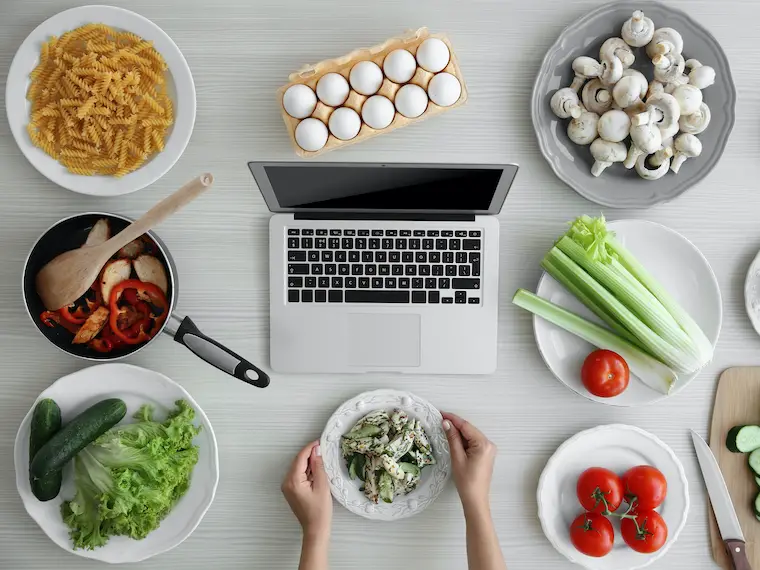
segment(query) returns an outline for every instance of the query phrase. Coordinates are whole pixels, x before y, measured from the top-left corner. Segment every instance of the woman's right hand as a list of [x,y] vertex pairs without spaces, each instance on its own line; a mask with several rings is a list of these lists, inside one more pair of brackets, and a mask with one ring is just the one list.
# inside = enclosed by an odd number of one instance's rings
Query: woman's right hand
[[453,475],[456,487],[465,510],[474,509],[488,508],[490,488],[497,448],[486,436],[471,424],[453,413],[443,413],[443,426],[449,442],[452,464]]

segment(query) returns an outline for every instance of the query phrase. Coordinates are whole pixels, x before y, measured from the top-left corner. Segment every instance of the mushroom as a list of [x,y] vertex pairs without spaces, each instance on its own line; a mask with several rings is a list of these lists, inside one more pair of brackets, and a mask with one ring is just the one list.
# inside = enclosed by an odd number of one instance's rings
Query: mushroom
[[690,59],[685,62],[685,67],[691,70],[688,76],[689,78],[689,83],[700,89],[704,89],[715,83],[716,73],[713,67],[702,65],[697,59]]
[[622,109],[626,109],[641,101],[641,83],[638,77],[632,76],[628,76],[620,79],[613,89],[613,97],[617,105]]
[[647,155],[640,155],[636,162],[635,168],[640,177],[646,180],[652,181],[660,179],[667,173],[670,166],[670,159],[668,158],[654,170],[650,169],[647,164]]
[[682,115],[679,120],[679,127],[682,132],[695,135],[703,132],[709,124],[711,119],[711,113],[708,105],[703,102],[695,113],[686,116]]
[[624,69],[623,65],[620,59],[616,57],[611,57],[613,58],[603,60],[601,64],[603,68],[603,72],[600,76],[600,79],[604,85],[609,86],[613,85],[622,78],[622,74]]
[[691,134],[686,133],[678,136],[675,140],[674,146],[675,150],[675,154],[670,168],[674,173],[678,173],[683,163],[689,158],[693,158],[699,156],[702,152],[702,145],[698,138]]
[[665,85],[664,90],[667,94],[672,94],[677,87],[681,85],[685,85],[689,83],[689,77],[683,73],[679,76],[677,76]]
[[613,101],[611,93],[601,82],[598,78],[588,82],[584,87],[582,93],[582,98],[583,106],[590,111],[601,115],[605,112],[610,109]]
[[658,54],[652,60],[654,67],[654,78],[663,83],[670,83],[677,82],[682,77],[685,66],[685,62],[683,56],[677,53],[670,54]]
[[575,74],[575,77],[570,87],[578,93],[586,80],[593,78],[600,77],[604,71],[604,68],[600,62],[590,57],[584,56],[580,56],[573,61],[572,68]]
[[666,93],[659,93],[647,99],[647,111],[634,116],[631,121],[633,126],[637,126],[652,123],[656,125],[660,130],[663,139],[673,136],[679,131],[680,107],[677,100],[673,96]]
[[639,156],[643,155],[647,156],[659,150],[662,146],[662,137],[659,129],[652,124],[646,124],[631,128],[630,135],[632,141],[625,160],[624,165],[628,170],[633,168]]
[[577,92],[570,87],[566,87],[556,91],[552,97],[550,102],[551,108],[554,114],[561,119],[566,119],[571,117],[576,118],[580,116],[582,112]]
[[649,43],[646,48],[647,55],[652,59],[659,54],[681,54],[683,50],[683,39],[680,33],[672,28],[663,27],[655,30],[652,39]]
[[633,77],[637,79],[640,85],[640,98],[643,100],[646,96],[648,89],[649,84],[647,79],[644,74],[637,70],[630,68],[623,71],[623,78],[628,77]]
[[574,60],[572,65],[576,78],[571,86],[572,88],[580,78],[586,79],[599,77],[603,84],[607,86],[615,84],[622,76],[623,72],[623,65],[619,58],[615,57],[604,59],[600,62],[589,57],[585,56],[580,56]]
[[590,149],[591,153],[595,161],[591,169],[592,176],[599,177],[603,171],[614,163],[624,161],[626,157],[626,146],[621,142],[611,142],[600,138],[592,142]]
[[680,85],[675,88],[672,94],[678,102],[680,108],[681,116],[690,115],[698,111],[703,101],[702,91],[696,86],[689,84]]
[[649,98],[661,93],[665,92],[665,85],[657,80],[653,80],[648,84],[648,88],[646,96],[647,101]]
[[568,136],[572,142],[578,145],[589,145],[598,137],[598,131],[599,115],[593,112],[584,109],[579,118],[572,119],[568,125],[567,132]]
[[618,110],[609,110],[600,117],[598,124],[598,132],[600,137],[605,140],[611,142],[619,142],[624,140],[629,134],[631,123],[631,119],[624,111]]
[[667,160],[669,160],[673,155],[673,139],[674,138],[670,137],[666,140],[670,142],[663,142],[662,148],[658,150],[649,158],[648,163],[653,167],[658,167]]
[[635,62],[635,56],[630,46],[622,39],[618,37],[613,37],[606,40],[602,45],[600,49],[600,61],[610,60],[617,57],[621,62],[624,69],[628,68]]
[[653,37],[655,29],[653,22],[650,18],[645,17],[642,11],[638,10],[633,13],[631,18],[624,23],[621,32],[622,39],[629,45],[633,47],[642,47],[650,43]]

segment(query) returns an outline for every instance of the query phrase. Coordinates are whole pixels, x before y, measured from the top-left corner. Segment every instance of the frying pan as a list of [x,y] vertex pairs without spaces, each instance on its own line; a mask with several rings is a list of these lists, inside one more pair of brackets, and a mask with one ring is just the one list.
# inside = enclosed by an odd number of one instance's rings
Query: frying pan
[[[42,267],[59,254],[82,246],[94,224],[101,218],[108,218],[113,236],[133,221],[128,218],[114,214],[90,212],[62,219],[46,230],[33,246],[25,263],[23,275],[23,297],[28,314],[40,333],[61,350],[76,357],[93,361],[109,361],[121,359],[144,349],[159,337],[158,332],[145,344],[120,347],[109,353],[98,353],[87,346],[71,344],[72,335],[61,326],[48,327],[38,318],[45,308],[35,289],[35,276]],[[176,266],[165,245],[152,231],[146,234],[156,245],[155,256],[161,260],[166,268],[169,285],[167,293],[169,315],[159,331],[170,335],[202,359],[219,369],[251,385],[262,388],[268,386],[270,379],[266,373],[220,343],[203,334],[188,317],[175,313],[178,291]]]

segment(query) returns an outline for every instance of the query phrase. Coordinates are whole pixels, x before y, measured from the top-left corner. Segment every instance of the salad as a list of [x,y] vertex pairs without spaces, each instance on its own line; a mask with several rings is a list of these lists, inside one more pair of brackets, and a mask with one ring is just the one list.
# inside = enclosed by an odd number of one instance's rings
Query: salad
[[349,432],[342,437],[341,449],[349,471],[350,478],[363,481],[363,491],[369,500],[377,504],[379,499],[386,503],[392,503],[396,496],[408,494],[418,486],[423,468],[436,463],[429,439],[420,422],[399,409],[394,409],[390,414],[384,410],[376,410],[359,420]]

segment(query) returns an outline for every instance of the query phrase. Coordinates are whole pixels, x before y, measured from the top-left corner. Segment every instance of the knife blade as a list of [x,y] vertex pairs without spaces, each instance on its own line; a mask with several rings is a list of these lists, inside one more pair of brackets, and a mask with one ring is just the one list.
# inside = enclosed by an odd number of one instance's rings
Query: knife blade
[[722,539],[735,570],[752,570],[746,555],[745,539],[726,484],[716,459],[708,445],[696,432],[690,430],[697,457]]

